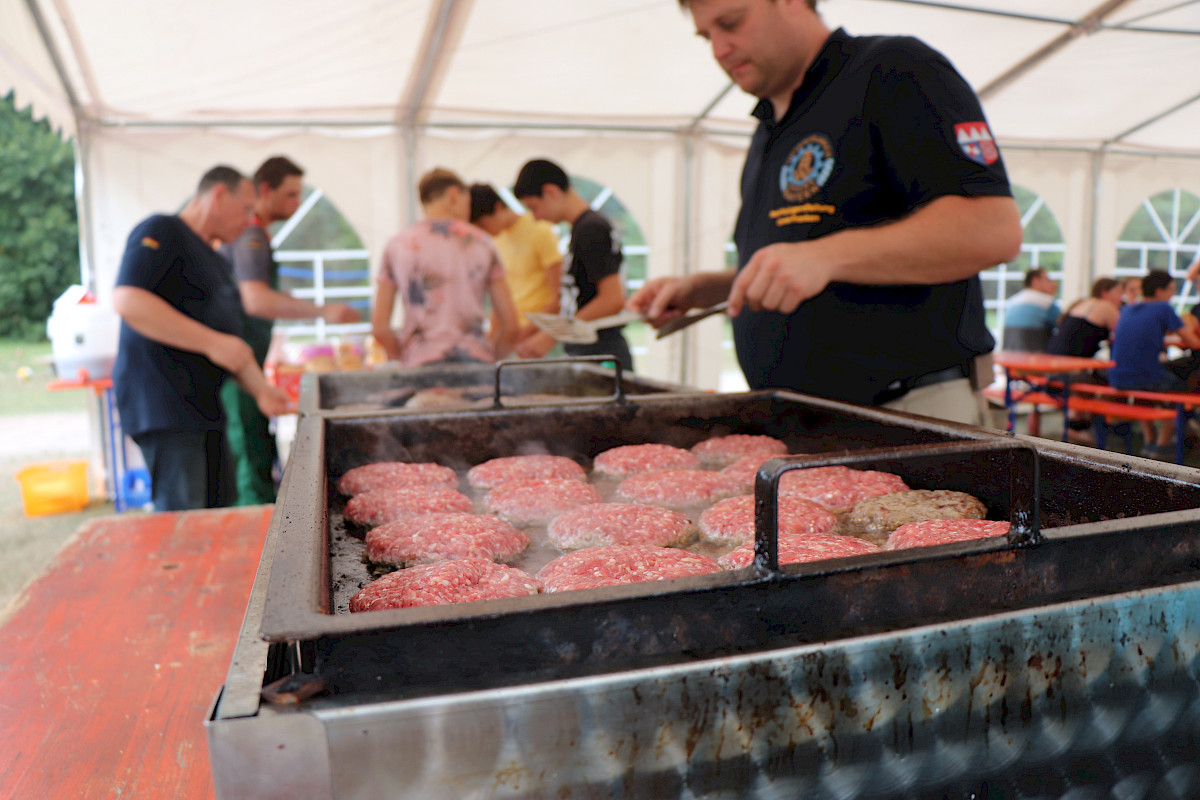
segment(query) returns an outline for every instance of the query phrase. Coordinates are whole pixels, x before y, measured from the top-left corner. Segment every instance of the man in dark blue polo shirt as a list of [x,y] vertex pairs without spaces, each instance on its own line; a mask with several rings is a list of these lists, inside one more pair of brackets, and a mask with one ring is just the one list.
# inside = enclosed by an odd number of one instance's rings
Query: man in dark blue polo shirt
[[195,195],[178,215],[154,215],[139,223],[130,234],[112,297],[113,307],[122,318],[118,353],[113,373],[115,396],[122,428],[140,447],[150,473],[154,506],[158,512],[230,505],[233,498],[234,475],[224,444],[224,418],[217,394],[222,383],[229,375],[253,394],[264,414],[283,414],[292,410],[286,394],[267,383],[250,347],[241,338],[242,308],[229,263],[210,247],[212,240],[235,241],[249,221],[254,199],[253,185],[235,169],[218,165],[203,175]]
[[968,423],[981,422],[978,387],[991,381],[990,369],[971,382],[976,358],[991,352],[995,343],[985,326],[979,271],[1018,255],[1022,236],[1019,217],[996,145],[974,92],[941,54],[908,37],[856,37],[827,28],[815,10],[815,0],[680,0],[721,66],[742,89],[761,99],[754,112],[759,121],[742,173],[742,204],[734,234],[739,256],[738,270],[651,280],[628,303],[657,326],[691,308],[729,300],[739,361],[751,388],[786,388],[840,400],[883,406]]

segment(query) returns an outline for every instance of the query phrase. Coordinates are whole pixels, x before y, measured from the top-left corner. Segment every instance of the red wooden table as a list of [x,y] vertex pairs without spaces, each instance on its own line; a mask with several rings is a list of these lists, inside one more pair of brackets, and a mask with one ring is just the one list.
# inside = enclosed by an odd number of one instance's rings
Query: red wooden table
[[[993,354],[994,362],[1004,369],[1006,378],[1005,389],[1005,402],[1007,413],[1007,427],[1009,431],[1014,430],[1017,404],[1027,395],[1033,393],[1044,394],[1047,387],[1031,385],[1026,391],[1014,390],[1014,382],[1028,376],[1044,377],[1050,375],[1061,375],[1063,384],[1061,391],[1063,418],[1062,439],[1066,442],[1069,425],[1069,412],[1065,399],[1070,393],[1071,374],[1111,368],[1116,362],[1107,360],[1021,351],[998,351]],[[1031,419],[1030,434],[1037,435],[1036,416]]]
[[273,509],[262,507],[111,517],[90,521],[77,532],[45,571],[0,612],[0,798],[167,798],[185,800],[212,798],[213,793],[204,722],[209,707],[225,679]]

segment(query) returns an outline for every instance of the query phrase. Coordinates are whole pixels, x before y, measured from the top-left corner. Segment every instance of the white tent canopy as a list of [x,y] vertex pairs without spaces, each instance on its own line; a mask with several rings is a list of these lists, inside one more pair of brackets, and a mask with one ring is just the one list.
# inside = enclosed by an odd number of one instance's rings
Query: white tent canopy
[[[76,138],[80,160],[80,203],[85,273],[102,295],[110,288],[127,232],[145,214],[178,207],[205,168],[222,161],[250,171],[268,154],[291,155],[355,227],[371,254],[414,216],[412,186],[419,173],[440,164],[468,178],[509,185],[523,160],[544,155],[611,187],[637,219],[648,241],[652,275],[719,268],[738,201],[737,181],[754,101],[730,85],[674,0],[393,0],[386,2],[304,0],[241,2],[0,0],[0,92],[15,87],[17,100]],[[1115,238],[1143,198],[1177,187],[1200,192],[1200,0],[823,0],[819,7],[827,21],[854,34],[915,34],[946,54],[980,94],[1014,181],[1042,196],[1064,232],[1064,297],[1079,296],[1094,274],[1112,273]],[[644,371],[711,384],[704,360],[687,356],[710,344],[675,336],[656,346]]]

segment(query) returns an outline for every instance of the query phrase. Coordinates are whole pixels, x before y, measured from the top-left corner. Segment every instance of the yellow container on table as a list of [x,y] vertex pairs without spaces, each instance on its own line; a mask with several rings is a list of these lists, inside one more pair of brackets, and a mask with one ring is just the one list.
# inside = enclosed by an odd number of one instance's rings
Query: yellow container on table
[[25,515],[31,517],[78,511],[86,507],[89,501],[88,464],[87,460],[68,460],[33,464],[19,471],[15,477],[20,484]]

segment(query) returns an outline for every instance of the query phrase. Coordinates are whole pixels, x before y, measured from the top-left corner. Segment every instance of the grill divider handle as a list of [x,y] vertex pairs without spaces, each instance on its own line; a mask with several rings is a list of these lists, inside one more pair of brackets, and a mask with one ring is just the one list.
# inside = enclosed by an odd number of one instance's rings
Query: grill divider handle
[[761,576],[772,577],[780,574],[778,555],[778,488],[783,475],[790,470],[837,465],[870,469],[888,467],[911,460],[978,454],[980,458],[991,456],[1007,456],[1010,487],[1009,510],[1010,527],[1008,542],[1015,545],[1034,545],[1042,541],[1038,508],[1039,488],[1039,462],[1036,449],[1031,445],[1013,440],[1006,441],[986,440],[941,443],[790,456],[771,459],[762,464],[755,477],[755,571]]
[[553,363],[594,363],[598,366],[603,366],[606,362],[615,365],[615,389],[611,399],[618,404],[626,403],[623,384],[623,371],[619,360],[613,356],[601,355],[585,355],[535,359],[526,359],[504,360],[497,363],[494,373],[494,391],[492,409],[498,409],[505,408],[501,402],[501,373],[504,368],[516,366],[522,366],[541,365]]

